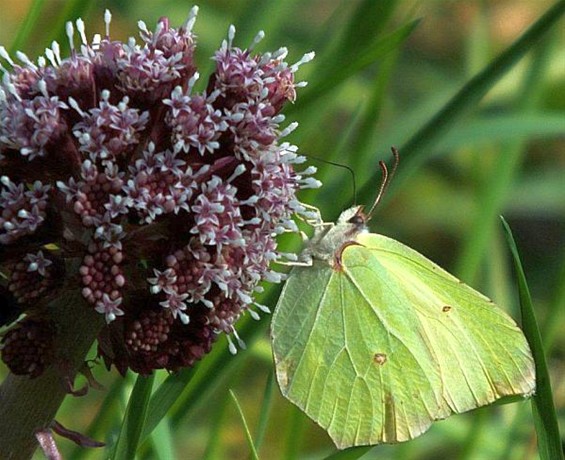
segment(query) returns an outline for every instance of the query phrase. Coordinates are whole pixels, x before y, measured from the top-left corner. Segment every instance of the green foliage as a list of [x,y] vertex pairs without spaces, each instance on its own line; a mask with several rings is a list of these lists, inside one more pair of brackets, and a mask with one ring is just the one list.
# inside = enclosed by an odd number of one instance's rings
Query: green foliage
[[538,440],[539,455],[542,460],[556,460],[563,459],[563,452],[555,408],[553,400],[553,395],[544,348],[536,318],[526,278],[512,233],[507,222],[502,218],[506,238],[512,254],[518,285],[523,327],[525,333],[531,346],[536,365],[536,376],[537,386],[536,393],[532,401],[533,416]]
[[155,378],[155,374],[148,377],[138,376],[130,396],[119,435],[113,450],[111,460],[125,460],[133,458],[135,456],[143,430],[149,406],[148,404]]
[[[503,213],[512,225],[520,247],[542,333],[554,393],[543,392],[555,401],[558,422],[565,423],[565,362],[563,358],[565,318],[565,205],[563,194],[565,116],[564,38],[551,31],[563,26],[564,1],[537,0],[481,1],[477,0],[420,2],[406,0],[322,1],[203,0],[195,30],[199,37],[198,57],[203,67],[233,22],[237,29],[235,44],[244,48],[259,29],[267,33],[262,50],[286,46],[297,61],[304,52],[315,50],[318,58],[301,68],[298,76],[311,83],[298,91],[297,103],[287,112],[288,120],[301,123],[290,139],[305,154],[352,166],[361,189],[358,202],[370,203],[379,183],[374,179],[378,160],[386,159],[391,144],[401,148],[399,176],[373,222],[374,230],[405,242],[490,296],[512,314],[518,310],[515,286],[497,216]],[[407,444],[336,452],[327,435],[279,396],[277,388],[263,405],[261,397],[272,370],[272,359],[266,331],[270,317],[255,322],[246,318],[237,326],[249,349],[231,357],[222,338],[209,356],[192,370],[173,376],[157,374],[141,435],[138,459],[160,459],[173,450],[178,458],[247,458],[249,450],[241,420],[227,395],[234,388],[260,458],[341,458],[418,459],[440,458],[479,459],[534,459],[535,425],[526,405],[505,405],[439,422],[425,435]],[[173,0],[110,1],[104,2],[38,0],[16,38],[3,36],[5,46],[35,56],[56,36],[60,41],[63,21],[83,15],[89,36],[100,29],[103,7],[112,9],[112,33],[123,38],[134,33],[138,18],[152,25],[162,14],[170,17],[172,24],[182,24],[191,5]],[[64,459],[106,459],[116,443],[131,385],[98,366],[94,373],[107,389],[101,393],[92,389],[86,398],[68,398],[57,417],[62,423],[108,443],[107,450],[83,450],[61,440]],[[316,162],[325,187],[302,195],[301,200],[320,207],[325,220],[332,220],[353,202],[350,176],[340,168]],[[274,307],[279,287],[268,288],[260,302]],[[2,22],[22,20],[2,3]],[[300,241],[285,241],[283,250],[298,250]]]
[[250,452],[251,452],[251,458],[254,460],[258,460],[258,456],[257,451],[255,446],[244,414],[240,404],[235,394],[232,390],[228,390],[230,395],[237,408],[237,410],[241,418]]

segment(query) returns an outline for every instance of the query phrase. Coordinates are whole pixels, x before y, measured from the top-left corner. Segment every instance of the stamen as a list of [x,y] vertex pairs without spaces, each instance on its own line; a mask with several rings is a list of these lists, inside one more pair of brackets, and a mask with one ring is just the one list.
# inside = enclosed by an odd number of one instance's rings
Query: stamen
[[74,39],[73,41],[74,33],[74,27],[72,22],[69,20],[66,24],[66,34],[68,38],[69,45],[70,47],[71,53],[73,56],[75,52],[74,45]]
[[282,47],[272,53],[271,58],[274,61],[280,60],[285,58],[288,53],[288,49],[286,47]]
[[265,35],[265,32],[262,30],[260,30],[256,35],[253,40],[251,44],[248,48],[247,50],[250,52],[254,49],[257,44],[264,39]]
[[91,44],[92,49],[96,51],[97,50],[100,48],[100,44],[102,39],[100,34],[95,34],[93,37]]
[[235,178],[239,176],[245,172],[246,168],[244,164],[239,164],[234,170],[232,174],[227,180],[228,183],[232,182]]
[[[83,118],[84,116],[85,118],[86,114],[80,107],[78,103],[74,98],[70,97],[68,99],[69,106],[79,113]],[[84,133],[87,134],[89,133]]]
[[285,115],[281,114],[279,114],[272,118],[273,123],[278,124],[282,123],[286,118]]
[[322,182],[316,179],[310,177],[300,181],[301,183],[301,189],[314,189],[319,188],[322,186]]
[[186,325],[189,324],[190,320],[189,316],[183,312],[182,311],[178,311],[177,313],[182,323]]
[[143,32],[147,34],[149,34],[150,33],[145,22],[143,20],[139,20],[137,24],[139,29]]
[[281,138],[287,136],[292,132],[298,127],[298,123],[296,122],[291,122],[282,132],[281,130],[280,136]]
[[233,333],[234,337],[235,336],[239,346],[240,346],[240,348],[244,350],[247,348],[245,343],[239,336],[236,330],[234,328]]
[[234,40],[236,30],[234,25],[230,25],[228,29],[228,48],[232,49],[233,38]]
[[85,32],[85,26],[84,21],[80,18],[79,17],[76,21],[76,27],[79,34],[81,38],[81,43],[84,45],[88,45],[88,43]]
[[37,84],[38,88],[44,97],[49,98],[48,90],[47,89],[47,85],[45,81],[45,80],[41,79],[43,80],[39,80]]
[[236,355],[237,353],[237,347],[236,347],[231,339],[230,335],[225,334],[228,342],[228,348],[230,352],[232,355]]
[[60,52],[60,46],[58,42],[53,40],[51,48],[52,49],[55,61],[58,64],[55,66],[60,66],[60,65],[62,62],[62,60]]
[[17,51],[16,53],[16,57],[24,64],[35,69],[36,69],[36,67],[34,63],[30,60],[26,54],[20,51]]
[[15,64],[6,50],[5,47],[0,45],[0,57],[2,57],[4,59],[13,67]]
[[45,55],[47,59],[51,64],[54,67],[58,67],[58,63],[56,61],[54,53],[52,49],[48,48],[46,48],[45,51]]
[[298,260],[298,256],[294,253],[279,252],[278,255],[283,258],[289,261],[296,261]]
[[248,309],[247,311],[254,320],[259,321],[261,319],[258,313],[251,309]]
[[188,33],[192,32],[196,19],[197,15],[198,15],[199,7],[195,5],[191,9],[187,19],[183,25],[182,28]]
[[191,77],[188,82],[187,94],[189,94],[191,93],[194,86],[198,80],[200,76],[201,75],[197,72],[195,72]]
[[271,310],[266,306],[258,303],[254,303],[255,306],[260,310],[265,313],[270,314],[271,312]]
[[112,16],[109,10],[107,9],[106,9],[104,14],[105,32],[105,38],[109,39],[110,35],[110,25],[112,17]]
[[156,46],[160,37],[162,33],[165,28],[165,26],[164,22],[160,21],[159,21],[156,26],[155,31],[153,38],[153,45]]
[[314,166],[310,166],[305,169],[305,170],[300,173],[302,175],[311,175],[316,173],[317,172],[317,168]]
[[297,71],[300,65],[304,64],[313,60],[315,56],[315,52],[311,52],[307,53],[297,62],[290,67],[290,69],[293,73]]

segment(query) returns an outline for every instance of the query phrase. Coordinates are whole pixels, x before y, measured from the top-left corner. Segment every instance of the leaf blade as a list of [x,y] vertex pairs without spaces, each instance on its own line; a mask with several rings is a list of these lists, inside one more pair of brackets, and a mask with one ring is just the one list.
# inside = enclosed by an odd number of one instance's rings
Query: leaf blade
[[[520,37],[508,48],[481,71],[473,77],[433,116],[412,136],[399,149],[405,159],[402,170],[398,172],[395,180],[391,185],[391,189],[397,189],[427,160],[427,150],[441,139],[444,134],[466,113],[477,104],[502,76],[506,74],[535,44],[551,30],[565,13],[565,0],[559,0],[551,7]],[[359,196],[366,196],[373,192],[374,183],[378,183],[378,176],[375,175],[362,186]]]
[[242,422],[247,442],[251,452],[251,456],[253,460],[259,460],[256,448],[254,444],[250,430],[244,414],[241,406],[234,392],[230,388],[229,393],[231,398],[235,405]]
[[146,419],[152,389],[155,377],[154,373],[147,377],[139,375],[137,379],[129,399],[128,404],[118,439],[114,448],[111,458],[114,460],[126,460],[134,458],[139,444],[142,438],[143,427]]
[[563,454],[556,413],[552,395],[551,383],[547,366],[543,344],[534,311],[528,286],[517,248],[511,229],[505,219],[501,215],[501,219],[508,245],[510,249],[514,265],[519,288],[520,305],[524,332],[529,342],[534,357],[536,369],[537,390],[532,400],[532,408],[537,436],[539,453],[542,460],[554,460],[563,459]]

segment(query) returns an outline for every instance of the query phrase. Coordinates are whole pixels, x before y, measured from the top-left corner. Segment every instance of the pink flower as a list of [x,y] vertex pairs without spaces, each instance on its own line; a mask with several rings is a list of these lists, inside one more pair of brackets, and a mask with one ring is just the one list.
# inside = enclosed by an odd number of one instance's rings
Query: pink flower
[[[286,49],[260,54],[252,50],[262,37],[260,33],[249,49],[235,48],[233,26],[214,57],[216,67],[204,91],[193,90],[199,76],[194,58],[196,43],[192,29],[197,11],[194,7],[187,21],[177,29],[161,18],[153,32],[140,23],[140,41],[118,42],[106,36],[89,44],[82,20],[76,22],[81,47],[73,43],[74,25],[67,26],[72,51],[69,58],[62,57],[56,43],[35,64],[24,57],[16,64],[1,47],[0,55],[11,68],[0,85],[0,171],[0,271],[7,274],[10,299],[24,312],[33,308],[40,318],[30,328],[56,333],[44,298],[53,300],[71,288],[81,291],[86,307],[103,314],[107,324],[98,350],[108,365],[114,364],[123,374],[128,368],[146,374],[159,367],[174,370],[191,365],[207,353],[220,333],[236,336],[235,323],[248,310],[254,318],[267,309],[253,301],[260,282],[281,280],[271,265],[286,256],[277,251],[276,234],[298,230],[293,217],[308,213],[296,196],[299,189],[320,186],[311,176],[315,168],[295,169],[304,160],[293,146],[280,140],[297,126],[283,127],[282,107],[297,96],[294,75],[300,64],[311,59],[310,53],[295,65],[285,63]],[[28,357],[16,358],[23,335],[4,340],[2,357],[12,370],[36,376],[44,366],[28,366]],[[108,32],[112,15],[106,11],[105,20]]]

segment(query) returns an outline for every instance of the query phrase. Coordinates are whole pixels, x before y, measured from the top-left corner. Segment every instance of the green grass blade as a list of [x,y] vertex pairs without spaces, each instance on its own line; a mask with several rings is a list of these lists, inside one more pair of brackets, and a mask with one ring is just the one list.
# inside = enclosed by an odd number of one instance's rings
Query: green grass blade
[[565,114],[561,112],[547,113],[520,113],[489,115],[470,122],[445,135],[437,145],[436,151],[452,151],[468,145],[479,146],[493,142],[523,141],[541,138],[561,137],[565,131]]
[[175,403],[186,388],[188,384],[191,380],[194,374],[194,369],[187,368],[169,376],[158,388],[154,393],[149,403],[149,408],[146,421],[143,428],[142,440],[146,438],[167,414],[170,409]]
[[164,419],[156,428],[150,437],[152,450],[150,459],[155,460],[171,460],[176,458],[174,447],[174,436],[170,429],[170,425]]
[[[472,283],[479,272],[480,265],[486,253],[486,248],[495,230],[496,215],[499,215],[510,193],[519,171],[525,154],[524,144],[517,136],[505,145],[501,146],[491,168],[480,187],[479,198],[482,205],[468,232],[468,237],[463,247],[457,272],[461,279]],[[527,119],[530,112],[535,109],[535,105],[537,101],[536,95],[542,86],[543,80],[540,75],[548,66],[548,53],[550,40],[544,40],[536,48],[532,62],[522,84],[521,98],[515,104],[520,110],[516,115]],[[561,129],[565,129],[565,117],[559,116],[556,124],[557,132]],[[519,127],[514,127],[514,133],[519,132]]]
[[15,52],[24,48],[30,37],[38,25],[39,21],[42,20],[42,10],[45,0],[34,0],[28,10],[28,12],[22,24],[19,28],[16,36],[10,47],[9,53],[13,56]]
[[[316,74],[325,76],[323,80],[313,83],[308,86],[309,90],[300,95],[300,107],[305,107],[312,104],[330,91],[335,91],[336,87],[346,80],[352,75],[357,73],[373,63],[386,54],[398,48],[411,34],[418,24],[420,20],[414,20],[403,26],[386,36],[375,41],[365,48],[364,52],[355,54],[352,56],[344,56],[340,55],[341,59],[331,59],[332,67],[321,70],[317,69]],[[286,113],[291,115],[297,106],[287,107]]]
[[536,393],[532,400],[532,406],[534,422],[538,439],[538,447],[540,458],[544,460],[563,460],[563,455],[556,413],[553,401],[551,385],[542,341],[532,304],[531,298],[524,271],[519,257],[518,250],[512,235],[511,229],[505,220],[501,217],[509,247],[512,255],[518,283],[522,320],[522,327],[525,335],[530,345],[535,362],[536,374]]
[[543,330],[546,346],[551,348],[561,332],[564,322],[563,320],[565,315],[565,248],[562,248],[561,252],[561,256],[558,260],[563,261],[556,281],[554,284],[556,287],[554,291],[554,297],[551,303],[548,316],[549,320],[546,320]]
[[138,376],[130,397],[118,439],[111,458],[114,460],[129,460],[134,459],[142,434],[152,389],[155,377],[155,373],[148,377]]
[[263,400],[260,411],[257,427],[255,439],[256,439],[255,444],[257,449],[259,450],[263,442],[266,431],[267,425],[269,418],[269,414],[273,399],[274,390],[276,386],[275,383],[274,373],[270,372],[266,383],[264,395]]
[[359,4],[348,23],[342,40],[340,46],[343,53],[350,53],[354,50],[358,49],[360,43],[372,40],[383,31],[398,4],[398,0],[381,0],[377,2],[373,0],[364,0]]
[[[92,422],[88,427],[85,434],[94,439],[104,441],[104,434],[107,438],[108,433],[112,428],[115,418],[115,414],[118,410],[117,407],[125,386],[126,380],[120,378],[114,382],[106,394],[96,415],[92,418]],[[86,457],[87,451],[80,446],[74,445],[71,452],[66,458],[70,460],[79,460]]]
[[245,416],[237,398],[234,392],[230,388],[229,393],[232,399],[235,404],[243,424],[246,437],[251,453],[251,458],[254,460],[259,460],[258,454],[253,441]]
[[219,460],[224,458],[222,433],[226,425],[227,405],[228,393],[226,392],[216,393],[216,398],[218,402],[213,414],[211,414],[211,420],[206,449],[202,457],[202,460]]
[[[504,75],[543,37],[550,31],[565,13],[565,0],[561,0],[556,3],[504,52],[464,85],[447,103],[404,144],[399,149],[403,159],[403,164],[391,186],[392,190],[399,187],[427,160],[427,150],[433,145],[466,113],[475,106],[494,85]],[[369,196],[373,191],[376,183],[379,183],[379,177],[375,173],[370,180],[365,183],[360,192],[360,197]]]
[[286,419],[287,425],[287,431],[285,437],[285,441],[283,449],[283,457],[287,460],[296,460],[300,458],[299,453],[302,446],[306,431],[305,428],[306,415],[298,408],[292,405],[288,405],[287,410],[287,415]]

